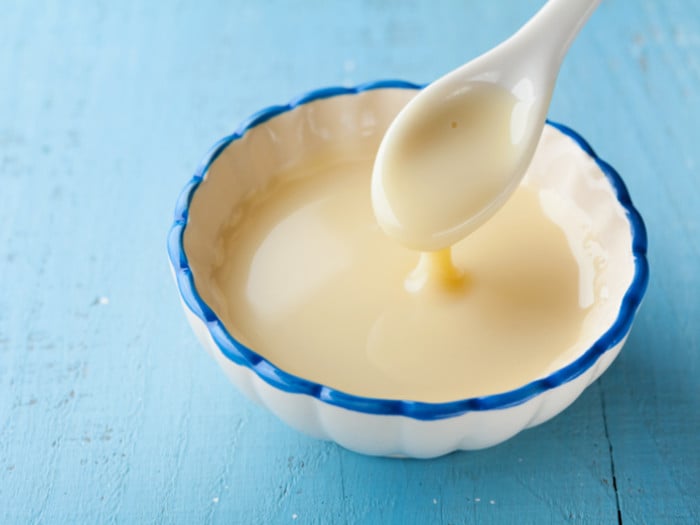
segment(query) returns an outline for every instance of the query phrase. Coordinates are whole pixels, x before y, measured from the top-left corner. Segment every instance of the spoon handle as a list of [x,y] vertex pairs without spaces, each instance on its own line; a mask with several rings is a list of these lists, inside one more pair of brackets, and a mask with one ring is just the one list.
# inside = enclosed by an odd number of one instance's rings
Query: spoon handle
[[550,0],[509,40],[521,47],[528,48],[532,51],[531,57],[538,57],[549,62],[545,66],[557,71],[572,42],[595,9],[599,5],[601,0]]

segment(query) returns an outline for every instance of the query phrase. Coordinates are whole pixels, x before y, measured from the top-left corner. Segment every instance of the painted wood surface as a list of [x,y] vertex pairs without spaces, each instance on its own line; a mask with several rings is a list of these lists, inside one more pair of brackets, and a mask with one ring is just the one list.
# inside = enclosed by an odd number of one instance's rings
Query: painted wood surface
[[355,83],[388,77],[427,82],[500,41],[536,11],[541,0],[296,2],[214,1],[143,2],[1,0],[0,19],[0,523],[324,523],[700,523],[700,277],[697,269],[700,252],[700,3],[693,1],[605,0],[573,46],[561,74],[549,116],[577,128],[622,174],[648,225],[652,276],[648,294],[625,350],[609,371],[560,417],[492,449],[424,461],[367,458],[295,433],[238,394],[197,344],[184,319],[167,266],[164,246],[175,198],[208,147],[250,113],[318,86]]

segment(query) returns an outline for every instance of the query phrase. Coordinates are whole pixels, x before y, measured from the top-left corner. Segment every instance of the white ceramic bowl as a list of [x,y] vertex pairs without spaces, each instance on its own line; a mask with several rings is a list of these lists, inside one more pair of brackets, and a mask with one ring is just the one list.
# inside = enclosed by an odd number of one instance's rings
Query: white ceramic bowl
[[382,81],[351,88],[328,88],[311,92],[284,105],[267,108],[248,119],[233,134],[216,143],[180,196],[168,240],[169,258],[188,320],[205,348],[242,392],[300,431],[365,454],[430,458],[461,449],[476,449],[495,445],[528,428],[550,419],[572,403],[614,360],[624,343],[648,282],[645,227],[616,171],[596,155],[587,143],[571,129],[549,122],[524,182],[548,188],[563,204],[562,221],[574,229],[584,227],[594,232],[597,249],[608,259],[602,275],[609,294],[606,302],[589,321],[594,323],[594,337],[581,343],[575,353],[563,353],[560,364],[544,377],[538,377],[516,389],[494,395],[437,403],[367,398],[353,395],[289,374],[232,337],[206,299],[212,297],[207,274],[222,250],[218,249],[221,229],[235,209],[254,189],[264,187],[281,168],[324,150],[340,156],[373,155],[389,122],[421,86],[399,81]]

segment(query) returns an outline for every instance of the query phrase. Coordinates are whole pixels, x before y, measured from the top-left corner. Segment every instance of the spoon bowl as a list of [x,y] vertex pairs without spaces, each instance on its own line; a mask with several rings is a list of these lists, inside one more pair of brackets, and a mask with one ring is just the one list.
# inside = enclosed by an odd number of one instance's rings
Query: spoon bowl
[[571,42],[601,0],[551,0],[514,35],[490,51],[435,81],[414,98],[399,114],[387,130],[376,157],[372,181],[372,203],[378,222],[386,234],[410,248],[426,251],[433,251],[449,247],[482,224],[500,208],[518,185],[531,160],[542,131],[560,65]]

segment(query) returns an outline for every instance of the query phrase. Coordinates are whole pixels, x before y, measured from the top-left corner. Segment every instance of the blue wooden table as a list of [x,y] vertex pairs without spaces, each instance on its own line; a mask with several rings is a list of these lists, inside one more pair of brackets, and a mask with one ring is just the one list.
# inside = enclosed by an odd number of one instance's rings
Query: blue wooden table
[[185,321],[166,263],[165,239],[177,195],[210,145],[253,111],[323,85],[351,84],[387,77],[427,82],[499,42],[538,9],[542,0],[290,2],[280,0],[145,2],[2,0],[0,12],[0,523],[244,523],[419,523],[700,523],[700,32],[700,4],[692,0],[605,0],[574,44],[562,70],[549,116],[577,129],[621,172],[649,228],[651,277],[649,291],[627,345],[613,367],[562,415],[495,448],[425,461],[369,458],[299,435],[241,397],[200,348]]

